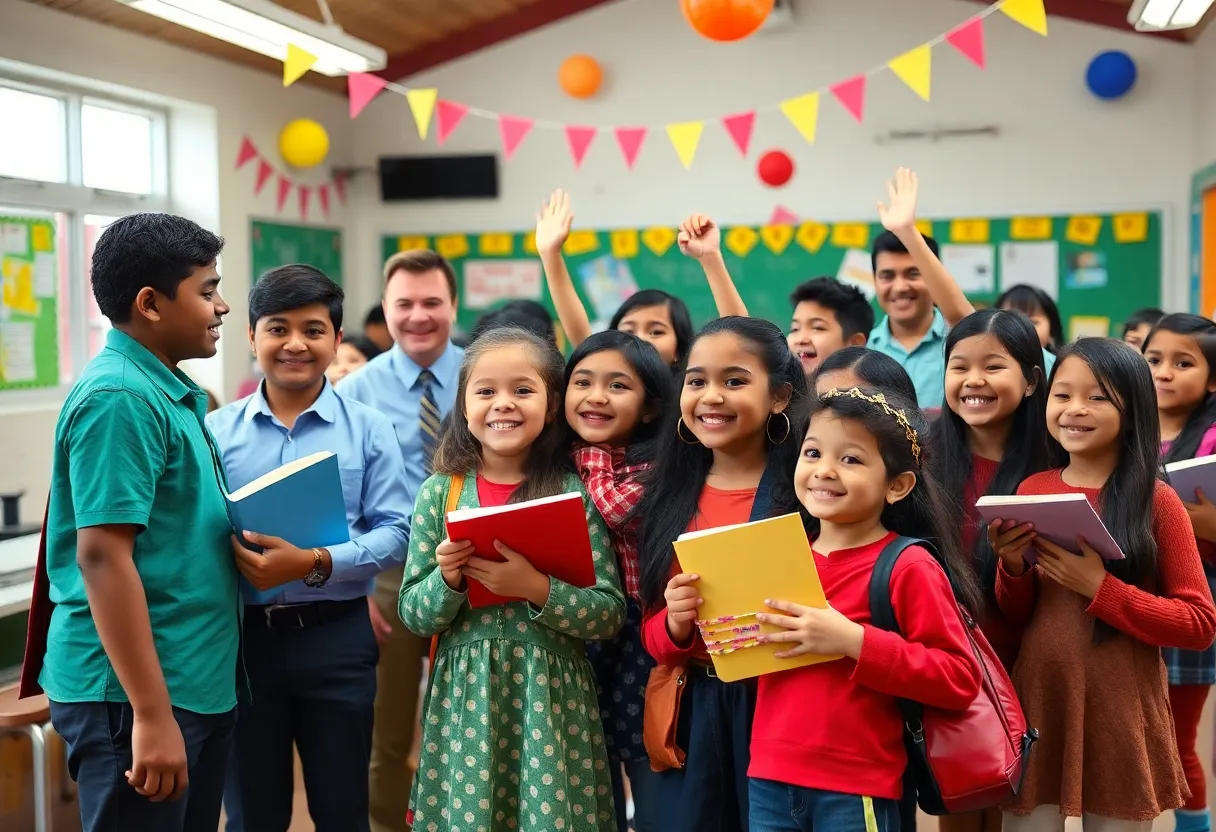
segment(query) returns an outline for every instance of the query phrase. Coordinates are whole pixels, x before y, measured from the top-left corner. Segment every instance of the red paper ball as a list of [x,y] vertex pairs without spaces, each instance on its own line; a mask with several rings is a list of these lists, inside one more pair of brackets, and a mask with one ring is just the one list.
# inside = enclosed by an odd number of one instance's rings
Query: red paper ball
[[757,167],[757,173],[762,182],[771,187],[781,187],[788,183],[794,174],[794,163],[791,157],[783,151],[773,150],[765,153],[759,160]]
[[594,96],[598,91],[602,82],[602,69],[595,59],[586,55],[573,55],[564,61],[559,70],[559,83],[564,91],[569,95],[575,98],[584,99]]
[[772,10],[775,0],[681,0],[681,8],[690,25],[701,35],[711,40],[725,42],[740,40],[754,33],[764,22]]

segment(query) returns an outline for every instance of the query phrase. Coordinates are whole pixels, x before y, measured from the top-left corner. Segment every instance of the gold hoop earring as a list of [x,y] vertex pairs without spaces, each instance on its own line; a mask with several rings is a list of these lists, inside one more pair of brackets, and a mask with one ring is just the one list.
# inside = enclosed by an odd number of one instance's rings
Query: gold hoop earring
[[766,422],[766,435],[770,442],[776,445],[782,444],[787,441],[792,431],[792,425],[788,415],[783,411],[776,414],[771,414],[781,416],[785,418],[786,432],[780,440],[774,439],[771,434],[771,415],[769,421]]
[[[686,426],[681,416],[677,418],[677,435],[681,442],[687,445],[695,445],[700,444],[694,435],[693,441],[689,441],[684,438],[684,430]],[[691,428],[687,429],[691,432]]]

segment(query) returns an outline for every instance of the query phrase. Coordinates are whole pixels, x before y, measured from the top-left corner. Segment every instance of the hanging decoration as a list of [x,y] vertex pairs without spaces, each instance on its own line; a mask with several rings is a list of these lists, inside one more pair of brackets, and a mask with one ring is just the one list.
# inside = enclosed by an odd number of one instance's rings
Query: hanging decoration
[[345,206],[347,200],[346,177],[341,173],[335,173],[328,182],[317,184],[298,183],[289,176],[277,170],[258,149],[250,138],[243,137],[235,166],[238,171],[256,160],[257,168],[254,186],[254,195],[259,197],[272,177],[277,177],[276,210],[282,214],[294,190],[297,194],[297,203],[301,219],[307,220],[314,194],[322,216],[328,219],[331,211],[331,192],[337,196],[339,202]]
[[[827,93],[860,124],[864,122],[868,84],[877,76],[889,72],[925,101],[930,100],[932,83],[932,49],[946,42],[978,68],[986,69],[985,25],[989,17],[997,12],[1040,35],[1047,35],[1047,18],[1043,0],[998,0],[951,30],[866,71],[827,86],[737,114],[651,126],[571,125],[562,122],[504,114],[439,98],[437,89],[418,90],[387,82],[377,76],[355,73],[349,75],[350,111],[353,119],[384,89],[407,98],[421,137],[425,139],[432,113],[436,122],[436,143],[442,146],[468,115],[497,121],[505,158],[510,159],[534,130],[562,130],[576,169],[583,164],[595,134],[611,130],[626,168],[633,170],[649,131],[661,128],[668,136],[682,165],[691,168],[706,122],[719,122],[743,156],[747,158],[756,118],[779,111],[808,143],[815,143],[821,96]],[[690,23],[709,38],[727,40],[746,36],[761,25],[772,6],[772,0],[680,0]]]
[[603,73],[599,63],[592,57],[585,55],[573,55],[566,59],[559,68],[558,79],[560,86],[567,95],[577,99],[588,99],[596,95],[602,83]]
[[1105,100],[1116,100],[1127,94],[1135,84],[1137,77],[1137,66],[1129,54],[1119,50],[1110,50],[1099,54],[1091,61],[1087,69],[1086,82],[1089,89],[1096,97]]
[[293,168],[302,169],[312,168],[324,162],[329,150],[329,137],[324,127],[314,120],[308,119],[295,119],[285,126],[279,135],[279,151],[284,161]]
[[794,172],[794,163],[791,157],[783,151],[777,150],[767,151],[760,159],[757,168],[757,175],[765,185],[775,188],[782,187],[790,181]]
[[316,56],[290,42],[287,47],[287,55],[283,67],[283,87],[290,86],[312,68],[318,60]]

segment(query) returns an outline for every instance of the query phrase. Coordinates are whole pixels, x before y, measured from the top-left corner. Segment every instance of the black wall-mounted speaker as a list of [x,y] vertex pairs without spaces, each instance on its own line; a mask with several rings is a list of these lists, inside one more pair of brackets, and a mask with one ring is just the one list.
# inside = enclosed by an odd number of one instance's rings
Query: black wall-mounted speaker
[[491,199],[499,196],[498,161],[496,155],[407,156],[385,157],[379,158],[379,172],[382,202],[393,202],[450,199]]

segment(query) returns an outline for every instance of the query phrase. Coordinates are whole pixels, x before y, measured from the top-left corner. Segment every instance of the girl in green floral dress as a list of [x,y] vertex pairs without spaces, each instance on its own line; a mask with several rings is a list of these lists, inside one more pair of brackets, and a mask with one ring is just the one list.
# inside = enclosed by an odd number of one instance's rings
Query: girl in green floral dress
[[[567,469],[566,427],[561,414],[562,358],[552,344],[522,330],[504,327],[482,334],[467,350],[460,368],[457,407],[447,419],[434,459],[434,474],[423,484],[415,508],[398,614],[409,629],[424,636],[442,633],[424,708],[421,756],[411,803],[413,828],[419,832],[547,832],[551,830],[615,831],[611,779],[592,670],[585,656],[584,640],[612,638],[624,620],[625,606],[607,530],[575,474]],[[578,588],[538,572],[522,555],[498,544],[502,562],[476,557],[469,542],[447,540],[444,519],[453,475],[464,475],[459,508],[505,504],[570,492],[583,494],[597,578],[592,588]],[[474,610],[468,606],[467,579],[474,579],[499,596],[526,599]]]

